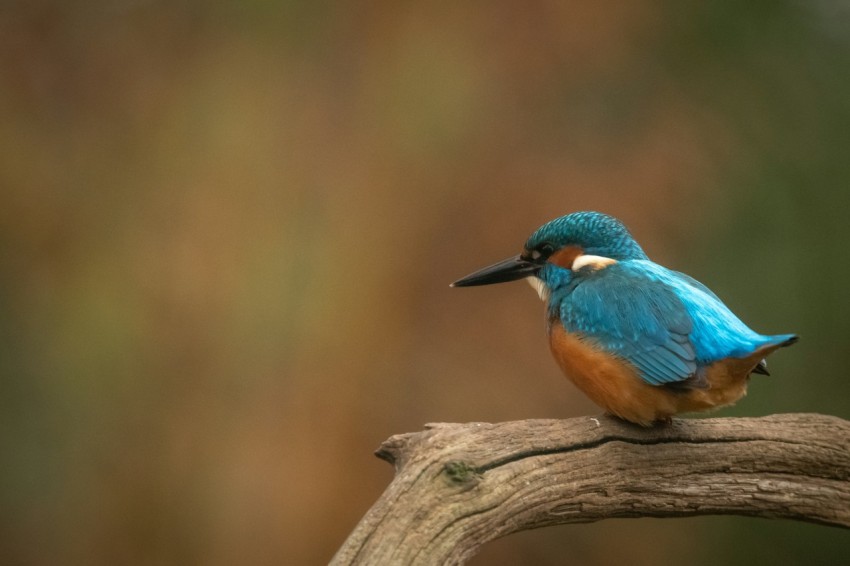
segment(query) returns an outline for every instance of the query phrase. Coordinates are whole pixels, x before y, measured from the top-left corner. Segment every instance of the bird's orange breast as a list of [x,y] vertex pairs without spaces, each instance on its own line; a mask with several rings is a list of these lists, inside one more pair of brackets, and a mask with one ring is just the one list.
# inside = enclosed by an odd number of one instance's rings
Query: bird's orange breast
[[719,361],[704,369],[708,387],[679,391],[667,387],[650,385],[641,378],[636,368],[625,360],[602,350],[591,341],[567,332],[557,321],[553,321],[549,332],[551,350],[558,364],[569,379],[593,401],[607,411],[624,419],[647,427],[657,421],[666,420],[678,413],[704,411],[732,404],[745,395],[749,373],[760,358],[741,360],[732,359]]

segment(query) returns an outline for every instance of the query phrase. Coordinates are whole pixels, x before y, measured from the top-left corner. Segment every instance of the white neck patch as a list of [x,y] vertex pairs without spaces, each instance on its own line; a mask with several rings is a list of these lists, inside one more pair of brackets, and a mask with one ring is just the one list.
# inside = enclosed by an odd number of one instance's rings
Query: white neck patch
[[543,280],[538,277],[534,276],[530,276],[525,279],[530,285],[537,293],[539,297],[542,301],[547,302],[549,298],[550,294],[550,290]]
[[614,259],[602,256],[590,255],[579,255],[573,262],[571,269],[574,273],[584,267],[591,267],[591,269],[596,270],[602,269],[618,262]]

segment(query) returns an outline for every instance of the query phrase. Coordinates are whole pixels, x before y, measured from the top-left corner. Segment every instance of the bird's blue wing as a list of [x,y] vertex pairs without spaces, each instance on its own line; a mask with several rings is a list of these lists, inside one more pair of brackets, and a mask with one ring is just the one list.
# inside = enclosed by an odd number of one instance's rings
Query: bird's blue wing
[[673,384],[684,381],[695,375],[697,368],[695,349],[688,338],[694,324],[681,300],[669,286],[625,262],[621,262],[597,271],[577,276],[572,291],[561,300],[559,312],[562,323],[569,332],[579,333],[596,342],[600,347],[632,363],[645,381],[653,385]]

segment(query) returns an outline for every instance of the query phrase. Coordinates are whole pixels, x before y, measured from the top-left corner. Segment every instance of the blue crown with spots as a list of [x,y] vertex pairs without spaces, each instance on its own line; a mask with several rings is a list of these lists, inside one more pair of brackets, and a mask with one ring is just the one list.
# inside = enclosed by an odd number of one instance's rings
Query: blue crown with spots
[[553,220],[545,224],[532,234],[525,244],[527,250],[537,249],[548,244],[553,250],[572,245],[579,246],[588,254],[603,256],[618,260],[649,259],[622,222],[611,216],[597,212],[588,211],[573,213]]

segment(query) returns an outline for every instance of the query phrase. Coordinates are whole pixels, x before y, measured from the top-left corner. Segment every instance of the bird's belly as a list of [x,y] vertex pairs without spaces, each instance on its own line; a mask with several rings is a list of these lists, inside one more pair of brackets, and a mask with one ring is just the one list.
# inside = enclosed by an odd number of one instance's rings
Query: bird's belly
[[747,376],[749,372],[737,363],[718,362],[704,369],[709,386],[705,389],[675,391],[667,387],[650,385],[641,378],[636,368],[624,360],[604,351],[589,341],[567,332],[560,323],[553,322],[550,332],[550,347],[557,362],[567,377],[593,401],[607,411],[624,419],[647,427],[656,421],[668,419],[677,413],[709,410],[734,403],[746,393]]
[[684,392],[680,397],[678,412],[688,412],[705,411],[731,405],[746,395],[750,375],[760,357],[755,357],[751,359],[739,359],[729,358],[715,362],[704,369],[706,380],[708,387],[701,389],[695,389]]

